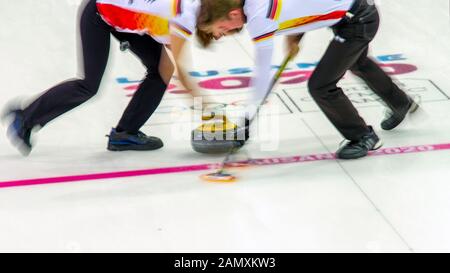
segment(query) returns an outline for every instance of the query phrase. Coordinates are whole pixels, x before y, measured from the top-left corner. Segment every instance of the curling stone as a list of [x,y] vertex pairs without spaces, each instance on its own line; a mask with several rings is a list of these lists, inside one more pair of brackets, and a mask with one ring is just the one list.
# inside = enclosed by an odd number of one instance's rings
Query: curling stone
[[235,149],[239,149],[244,146],[249,137],[249,128],[247,119],[244,127],[241,127],[230,121],[224,116],[215,116],[214,118],[206,117],[202,118],[204,123],[196,129],[192,131],[192,136],[191,145],[195,152],[206,154],[222,154],[227,153]]

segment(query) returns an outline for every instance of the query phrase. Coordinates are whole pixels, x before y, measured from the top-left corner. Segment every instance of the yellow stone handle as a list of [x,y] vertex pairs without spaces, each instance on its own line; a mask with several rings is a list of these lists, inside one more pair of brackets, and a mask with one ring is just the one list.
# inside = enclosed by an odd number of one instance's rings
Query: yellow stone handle
[[204,121],[221,120],[221,121],[206,123],[201,125],[199,129],[204,132],[209,132],[214,133],[218,131],[229,131],[237,129],[237,125],[230,121],[226,116],[222,115],[211,115],[209,116],[202,116],[202,120]]

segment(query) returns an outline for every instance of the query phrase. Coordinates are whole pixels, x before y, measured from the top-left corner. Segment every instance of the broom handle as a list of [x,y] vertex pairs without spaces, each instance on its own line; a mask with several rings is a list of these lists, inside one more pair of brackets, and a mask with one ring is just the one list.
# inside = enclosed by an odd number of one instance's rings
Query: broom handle
[[282,74],[291,60],[292,58],[291,54],[290,56],[289,54],[284,60],[280,67],[278,69],[276,73],[268,90],[259,106],[258,106],[256,114],[249,120],[249,126],[258,114],[261,108],[265,103],[267,99],[276,85]]
[[[265,103],[267,99],[277,83],[281,76],[283,72],[286,68],[290,61],[291,61],[292,57],[291,55],[288,55],[284,60],[283,62],[277,71],[269,88],[264,98],[258,107],[257,110],[256,114],[249,120],[248,126],[250,127],[251,124],[254,120],[258,114],[261,108]],[[231,155],[235,152],[235,148],[232,148],[228,153],[224,160],[223,161],[221,166],[222,166],[218,173],[222,173],[225,171],[225,167],[226,163],[230,160]]]

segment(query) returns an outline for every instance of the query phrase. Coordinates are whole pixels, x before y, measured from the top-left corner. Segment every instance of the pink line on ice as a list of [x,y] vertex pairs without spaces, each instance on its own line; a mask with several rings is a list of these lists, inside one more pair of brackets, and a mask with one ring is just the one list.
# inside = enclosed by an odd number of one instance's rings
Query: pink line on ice
[[[218,169],[221,165],[216,163],[214,164],[205,164],[181,166],[127,171],[99,173],[79,175],[41,178],[28,179],[8,181],[0,181],[0,188],[5,188],[62,183],[70,183],[95,180],[112,179],[134,177],[156,175],[194,172]],[[273,158],[252,159],[249,165],[264,166],[300,163],[322,161],[336,159],[335,154],[329,153],[324,154],[317,154],[301,156],[296,156]],[[384,148],[377,151],[370,152],[370,156],[395,155],[414,153],[420,153],[446,150],[450,150],[450,142],[443,144],[438,144],[400,147]]]

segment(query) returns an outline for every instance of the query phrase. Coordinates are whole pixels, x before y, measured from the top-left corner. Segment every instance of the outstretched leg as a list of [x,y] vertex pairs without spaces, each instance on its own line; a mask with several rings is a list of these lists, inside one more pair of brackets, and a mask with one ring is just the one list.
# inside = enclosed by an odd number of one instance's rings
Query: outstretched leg
[[84,76],[78,79],[69,80],[58,85],[48,90],[23,110],[24,124],[26,128],[32,128],[37,125],[44,126],[50,121],[85,102],[95,95],[99,88],[108,60],[110,45],[110,27],[104,23],[97,13],[96,0],[90,0],[82,11],[80,18],[80,24],[81,55],[82,67],[84,71]]
[[364,80],[369,87],[380,97],[391,111],[387,118],[382,122],[381,127],[386,130],[391,130],[398,126],[403,120],[408,112],[412,112],[417,110],[418,105],[414,103],[412,99],[403,91],[399,88],[380,66],[367,56],[367,50],[366,50],[351,69],[352,73]]
[[110,28],[100,17],[97,13],[96,0],[88,0],[83,8],[80,9],[79,30],[81,45],[80,49],[82,66],[84,70],[84,76],[78,79],[69,80],[54,87],[45,92],[24,109],[16,107],[9,110],[9,114],[13,117],[13,121],[8,130],[13,142],[21,151],[26,156],[32,149],[30,140],[31,134],[31,130],[36,126],[42,127],[52,120],[87,101],[97,93],[106,67],[109,54],[110,44]]

